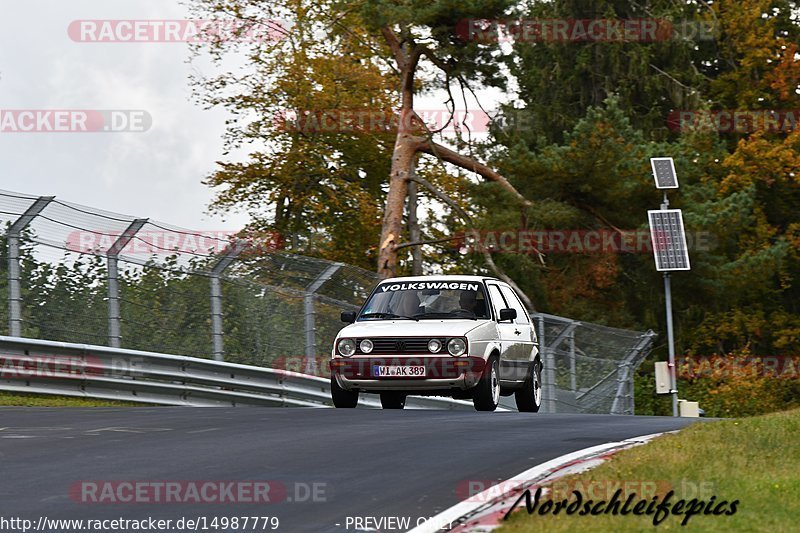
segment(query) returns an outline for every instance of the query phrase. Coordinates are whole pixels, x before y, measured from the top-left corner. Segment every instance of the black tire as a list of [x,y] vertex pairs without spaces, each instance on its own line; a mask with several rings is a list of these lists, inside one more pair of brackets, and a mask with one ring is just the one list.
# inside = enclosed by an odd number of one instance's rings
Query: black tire
[[336,376],[331,376],[331,395],[333,403],[336,408],[355,408],[358,403],[359,393],[356,391],[348,391],[340,387],[335,377]]
[[405,405],[406,399],[406,395],[402,393],[392,392],[380,392],[380,398],[381,404],[383,409],[403,409]]
[[499,372],[499,363],[497,357],[491,357],[485,369],[482,376],[475,388],[475,394],[473,398],[473,402],[474,406],[477,411],[495,411],[498,405],[500,395]]
[[532,367],[532,371],[526,380],[523,388],[515,392],[515,398],[517,407],[520,412],[539,412],[542,401],[542,382],[541,378],[542,370],[542,363],[537,359]]

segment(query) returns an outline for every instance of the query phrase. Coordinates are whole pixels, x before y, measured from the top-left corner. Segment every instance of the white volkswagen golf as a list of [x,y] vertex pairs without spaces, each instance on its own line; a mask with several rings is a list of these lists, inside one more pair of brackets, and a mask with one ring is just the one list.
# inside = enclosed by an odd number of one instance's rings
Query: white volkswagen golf
[[475,276],[394,277],[383,281],[373,291],[359,312],[342,312],[342,320],[350,324],[342,329],[335,340],[330,364],[332,397],[335,407],[350,408],[357,406],[360,393],[378,393],[384,408],[403,409],[407,395],[433,395],[472,400],[477,411],[494,411],[501,396],[514,394],[519,411],[537,412],[541,404],[541,383],[542,367],[535,330],[528,314],[514,290],[499,279]]

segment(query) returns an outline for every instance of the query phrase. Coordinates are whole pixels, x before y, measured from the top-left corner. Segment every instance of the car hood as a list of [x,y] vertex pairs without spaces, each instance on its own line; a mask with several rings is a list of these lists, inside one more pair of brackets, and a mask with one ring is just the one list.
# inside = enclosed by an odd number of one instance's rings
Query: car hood
[[462,336],[479,327],[494,324],[489,320],[451,319],[430,319],[417,321],[401,319],[397,320],[381,320],[358,322],[347,326],[340,331],[337,338],[346,337],[387,337],[410,336],[416,337],[437,336]]

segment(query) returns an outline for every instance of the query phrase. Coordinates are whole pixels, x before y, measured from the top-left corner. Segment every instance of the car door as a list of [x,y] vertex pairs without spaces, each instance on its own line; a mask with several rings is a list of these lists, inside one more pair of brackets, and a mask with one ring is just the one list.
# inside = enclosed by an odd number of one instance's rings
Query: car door
[[512,346],[509,350],[510,356],[509,366],[513,368],[510,379],[517,381],[524,381],[530,372],[530,364],[537,348],[535,333],[530,318],[516,293],[509,286],[501,285],[500,289],[509,307],[517,310],[517,316],[514,322]]
[[516,327],[513,321],[499,322],[499,310],[510,307],[501,292],[500,286],[494,283],[487,284],[495,321],[497,322],[497,326],[501,347],[500,370],[500,379],[505,381],[514,380],[515,365],[514,360],[518,359],[518,355],[512,352],[517,346],[515,331]]

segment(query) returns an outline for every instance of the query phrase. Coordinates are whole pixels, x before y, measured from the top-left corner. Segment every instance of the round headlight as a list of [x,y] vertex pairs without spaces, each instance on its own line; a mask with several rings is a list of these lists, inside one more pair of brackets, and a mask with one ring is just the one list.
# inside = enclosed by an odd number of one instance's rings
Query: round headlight
[[355,353],[356,349],[356,345],[354,340],[350,339],[340,339],[337,344],[337,348],[340,354],[346,357],[350,357]]
[[466,350],[466,344],[464,340],[460,338],[451,338],[447,345],[448,351],[451,355],[455,356],[459,356],[464,354]]
[[441,350],[442,346],[442,344],[440,340],[436,339],[431,339],[428,343],[428,350],[432,353],[437,353]]
[[359,347],[362,353],[366,353],[366,354],[370,353],[373,349],[374,347],[373,342],[369,339],[364,339],[359,343]]

